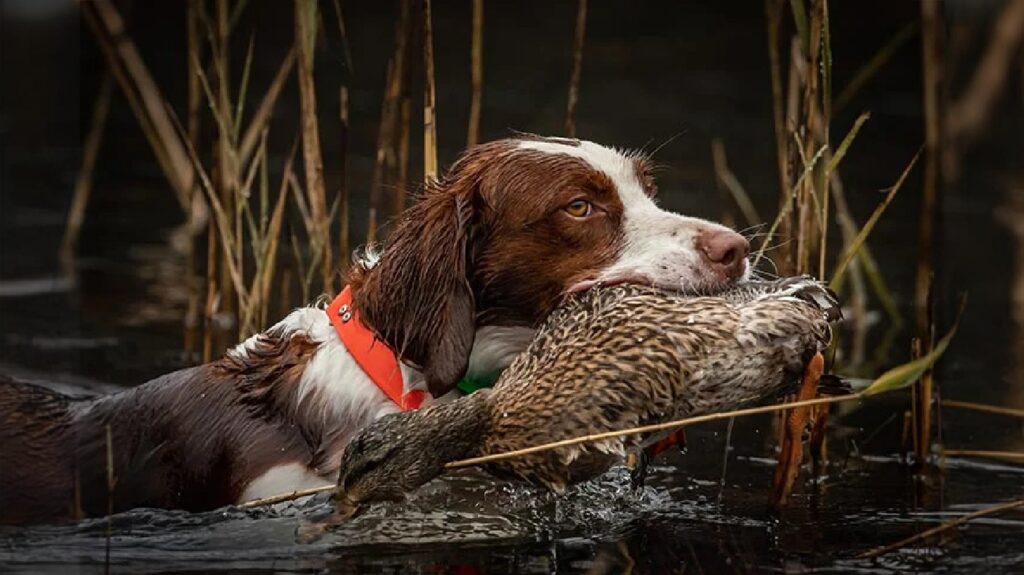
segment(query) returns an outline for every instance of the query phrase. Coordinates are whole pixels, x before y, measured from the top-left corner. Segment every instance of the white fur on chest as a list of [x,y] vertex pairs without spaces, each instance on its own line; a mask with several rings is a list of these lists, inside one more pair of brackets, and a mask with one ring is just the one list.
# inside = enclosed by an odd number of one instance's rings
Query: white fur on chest
[[[283,338],[303,335],[319,346],[304,370],[296,397],[296,408],[304,418],[321,418],[326,432],[341,435],[353,435],[381,416],[399,411],[399,407],[386,396],[360,367],[338,336],[324,309],[320,307],[307,307],[296,310],[264,333]],[[488,374],[504,369],[529,342],[534,332],[526,328],[512,327],[483,327],[477,331],[468,371],[472,374]],[[330,484],[335,480],[336,465],[329,465],[330,477],[319,474],[302,463],[288,462],[274,467],[248,483],[238,502]],[[419,371],[403,363],[401,367],[406,392],[416,389],[426,390],[425,380]],[[228,355],[245,356],[255,348],[261,335],[255,335],[228,351]],[[459,396],[457,392],[437,399],[428,396],[425,405]],[[333,462],[340,462],[342,444],[336,453],[328,454],[327,459]]]
[[237,502],[240,503],[312,488],[325,487],[335,482],[331,479],[320,476],[313,472],[306,466],[300,463],[291,463],[274,467],[252,481],[244,489]]
[[[330,428],[345,427],[360,428],[379,416],[397,409],[385,394],[380,390],[360,367],[338,336],[324,309],[320,307],[304,307],[296,310],[266,332],[282,338],[302,336],[319,345],[317,350],[304,369],[297,394],[297,408],[305,412],[304,417],[320,417],[330,424]],[[236,346],[229,354],[245,354],[256,345],[259,334]],[[415,384],[416,375],[403,368],[403,375],[407,384]]]

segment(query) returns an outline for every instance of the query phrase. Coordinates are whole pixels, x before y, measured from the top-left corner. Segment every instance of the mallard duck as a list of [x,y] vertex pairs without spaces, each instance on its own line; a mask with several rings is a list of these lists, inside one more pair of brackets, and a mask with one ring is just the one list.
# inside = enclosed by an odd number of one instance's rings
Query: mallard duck
[[[397,499],[442,473],[448,461],[503,452],[564,439],[737,408],[792,392],[808,360],[831,342],[830,323],[840,316],[835,295],[823,285],[807,276],[769,282],[748,282],[713,296],[689,296],[634,284],[594,288],[568,298],[543,324],[532,343],[503,373],[494,388],[420,410],[387,415],[364,430],[348,446],[342,460],[336,500],[340,515],[349,516],[364,502]],[[521,479],[556,491],[604,472],[630,452],[659,438],[632,436],[571,446],[487,464],[485,469],[494,475]]]

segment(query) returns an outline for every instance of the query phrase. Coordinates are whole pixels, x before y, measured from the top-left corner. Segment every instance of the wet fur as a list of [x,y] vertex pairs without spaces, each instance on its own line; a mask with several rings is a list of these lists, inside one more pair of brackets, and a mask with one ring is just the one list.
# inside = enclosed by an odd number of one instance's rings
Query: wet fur
[[322,421],[302,416],[305,406],[294,401],[302,371],[317,346],[303,337],[280,338],[267,337],[244,359],[230,355],[210,364],[172,373],[120,393],[95,399],[75,400],[45,389],[3,378],[0,385],[0,522],[15,523],[107,514],[107,429],[110,429],[116,485],[111,498],[114,511],[140,507],[179,508],[189,510],[209,509],[237,499],[248,481],[281,462],[293,461],[315,467],[336,439]]
[[[397,351],[407,391],[426,388],[438,399],[450,392],[471,366],[487,377],[504,368],[566,294],[581,284],[639,278],[674,290],[723,285],[737,278],[715,267],[699,244],[708,232],[738,235],[716,224],[658,209],[649,163],[644,157],[585,141],[524,135],[469,148],[438,182],[428,183],[418,201],[400,217],[384,251],[357,262],[347,275],[357,310],[377,336]],[[111,428],[117,485],[112,497],[115,510],[139,506],[209,509],[255,495],[246,486],[288,484],[281,470],[304,471],[302,479],[333,479],[350,436],[383,414],[398,410],[361,370],[332,331],[322,308],[303,308],[211,364],[173,373],[113,396],[80,402],[10,383],[0,385],[0,437],[5,447],[0,457],[0,521],[33,520],[106,513],[106,428]],[[588,217],[572,217],[565,207],[581,197],[595,208]],[[307,337],[285,337],[279,327],[305,326]],[[489,361],[473,361],[476,346]]]

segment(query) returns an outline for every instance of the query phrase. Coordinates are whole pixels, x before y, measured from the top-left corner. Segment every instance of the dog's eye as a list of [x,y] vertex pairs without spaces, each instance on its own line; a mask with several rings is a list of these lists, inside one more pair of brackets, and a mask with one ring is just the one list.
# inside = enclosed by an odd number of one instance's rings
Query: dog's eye
[[593,210],[593,206],[589,201],[582,199],[577,199],[568,204],[564,209],[569,215],[578,218],[582,218],[590,215]]

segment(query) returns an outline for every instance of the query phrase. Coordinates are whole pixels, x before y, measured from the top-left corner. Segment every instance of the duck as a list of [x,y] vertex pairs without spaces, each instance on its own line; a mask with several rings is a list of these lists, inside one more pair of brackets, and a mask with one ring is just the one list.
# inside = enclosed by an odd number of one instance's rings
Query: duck
[[[363,430],[345,449],[334,499],[336,521],[350,519],[372,502],[400,500],[420,486],[444,473],[449,462],[505,452],[561,440],[741,408],[793,393],[810,358],[827,348],[832,338],[832,324],[841,317],[837,296],[827,286],[809,276],[766,281],[749,280],[717,294],[686,294],[635,284],[600,286],[570,296],[543,322],[529,346],[510,364],[492,388],[418,410],[387,415]],[[661,437],[634,435],[557,448],[484,464],[484,469],[494,477],[520,480],[561,493],[567,486],[594,478]]]

